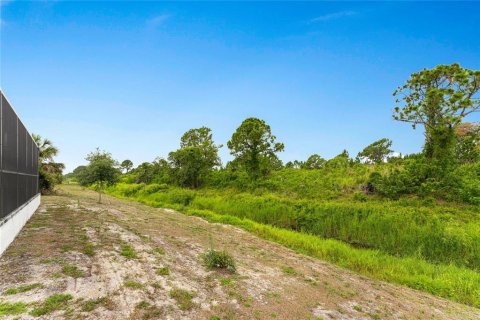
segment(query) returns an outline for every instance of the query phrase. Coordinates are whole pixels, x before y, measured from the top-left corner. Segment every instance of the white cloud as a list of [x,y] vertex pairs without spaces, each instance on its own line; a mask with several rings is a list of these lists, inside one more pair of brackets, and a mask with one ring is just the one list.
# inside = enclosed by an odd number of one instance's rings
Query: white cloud
[[357,14],[357,12],[353,11],[338,11],[340,12],[336,12],[319,16],[310,20],[309,22],[311,23],[322,22],[333,20],[345,17],[352,16]]
[[147,20],[146,23],[148,27],[155,28],[165,23],[170,17],[170,15],[168,14],[163,14],[159,15]]

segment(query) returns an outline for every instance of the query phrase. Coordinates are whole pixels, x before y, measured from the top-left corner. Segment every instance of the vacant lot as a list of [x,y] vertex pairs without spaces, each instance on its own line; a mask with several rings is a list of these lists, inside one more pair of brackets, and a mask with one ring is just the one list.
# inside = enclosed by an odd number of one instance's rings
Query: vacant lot
[[[96,193],[74,186],[63,186],[58,195],[43,198],[43,204],[16,240],[0,260],[0,317],[25,319],[40,318],[97,319],[480,319],[480,310],[451,302],[409,289],[365,278],[318,260],[300,255],[278,245],[260,239],[234,227],[212,223],[169,210],[157,209],[136,203],[105,196],[103,204],[96,204]],[[208,270],[202,263],[201,255],[211,247],[231,253],[237,264],[237,274]]]

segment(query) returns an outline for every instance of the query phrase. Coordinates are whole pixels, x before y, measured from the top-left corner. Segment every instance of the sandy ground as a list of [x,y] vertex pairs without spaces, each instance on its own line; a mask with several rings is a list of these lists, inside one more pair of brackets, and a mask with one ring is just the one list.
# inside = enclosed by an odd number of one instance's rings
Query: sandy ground
[[[232,226],[214,224],[167,209],[157,209],[136,203],[105,196],[103,205],[96,203],[96,194],[75,186],[63,186],[58,195],[43,197],[42,205],[0,260],[0,303],[25,303],[23,313],[5,316],[6,319],[257,319],[480,319],[480,310],[438,298],[410,289],[366,278],[327,263],[301,255],[274,243],[263,240]],[[217,250],[225,250],[233,256],[237,264],[237,273],[233,274],[223,271],[210,270],[203,265],[201,255],[212,247]],[[44,305],[47,298],[58,293],[73,296],[69,301],[58,304],[39,317],[31,315],[31,311]],[[12,293],[12,289],[32,284],[33,289]]]

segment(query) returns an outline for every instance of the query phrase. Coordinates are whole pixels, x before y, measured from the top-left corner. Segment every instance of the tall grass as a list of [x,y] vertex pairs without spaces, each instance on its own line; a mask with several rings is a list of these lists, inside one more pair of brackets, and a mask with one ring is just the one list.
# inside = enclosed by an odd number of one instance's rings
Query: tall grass
[[271,195],[256,196],[248,193],[223,194],[217,191],[207,191],[197,192],[175,188],[152,193],[144,191],[140,185],[121,185],[109,190],[117,195],[135,198],[153,206],[168,206],[177,205],[209,210],[219,214],[226,214],[255,221],[260,223],[316,235],[328,239],[337,239],[357,247],[376,249],[395,256],[421,258],[433,263],[445,263],[480,270],[480,214],[472,209],[461,209],[450,206],[433,207],[414,205],[394,201],[374,202],[294,200]]
[[107,190],[110,194],[139,201],[155,207],[168,207],[205,218],[211,221],[237,225],[266,239],[274,241],[302,253],[323,259],[365,275],[401,284],[470,305],[480,307],[480,248],[480,225],[478,221],[479,213],[473,210],[456,208],[451,206],[427,207],[408,206],[400,202],[356,202],[300,200],[287,199],[272,195],[262,196],[211,191],[196,192],[182,189],[163,189],[153,193],[145,192],[143,186],[122,184]]

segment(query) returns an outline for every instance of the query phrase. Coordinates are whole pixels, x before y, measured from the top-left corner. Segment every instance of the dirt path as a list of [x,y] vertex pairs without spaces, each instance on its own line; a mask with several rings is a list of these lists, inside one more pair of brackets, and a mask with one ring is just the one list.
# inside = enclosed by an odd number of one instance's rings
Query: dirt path
[[[97,204],[95,193],[72,186],[64,186],[57,196],[44,197],[42,205],[0,261],[0,316],[3,309],[16,310],[17,315],[6,315],[6,319],[33,319],[32,311],[42,319],[304,319],[480,319],[480,310],[437,298],[424,293],[366,278],[321,261],[297,254],[279,245],[265,241],[232,226],[213,224],[169,210],[152,208],[144,205],[105,196],[103,204]],[[207,270],[199,256],[211,247],[221,250],[226,250],[234,256],[238,269],[236,274]],[[65,301],[45,300],[55,294],[69,294]],[[22,302],[14,308],[14,302]]]

